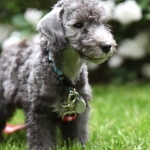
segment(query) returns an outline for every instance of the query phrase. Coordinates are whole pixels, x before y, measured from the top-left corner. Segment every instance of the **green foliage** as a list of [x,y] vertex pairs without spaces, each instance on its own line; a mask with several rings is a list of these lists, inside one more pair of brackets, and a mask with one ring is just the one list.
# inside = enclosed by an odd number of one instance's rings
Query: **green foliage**
[[23,14],[17,14],[15,15],[11,18],[11,22],[14,27],[18,30],[21,31],[19,32],[23,34],[21,35],[30,35],[32,33],[36,33],[36,28],[34,27],[25,19]]
[[22,14],[16,14],[18,15],[14,15],[12,18],[12,23],[17,27],[24,28],[25,27],[29,27],[29,23],[27,22]]
[[[150,149],[150,125],[149,127],[150,121],[150,110],[149,108],[150,104],[149,93],[150,85],[146,84],[132,84],[128,85],[112,85],[94,86],[93,92],[94,96],[93,97],[93,101],[90,102],[91,108],[89,127],[90,133],[90,137],[86,147],[87,150],[137,150],[141,149],[142,150],[146,150]],[[10,135],[6,136],[7,142],[6,144],[1,144],[0,149],[7,150],[25,150],[25,142],[26,144],[25,135],[25,131],[20,131]],[[12,123],[18,123],[23,122],[24,118],[21,111],[17,111],[17,113],[11,122]],[[82,147],[76,144],[69,150],[78,150]],[[58,150],[67,150],[66,148],[62,148],[59,144]]]
[[17,14],[24,13],[27,8],[33,8],[42,9],[46,10],[45,9],[49,10],[51,6],[55,3],[56,3],[57,0],[50,0],[52,1],[46,0],[41,0],[43,1],[38,0],[34,1],[29,0],[23,1],[25,0],[10,0],[8,1],[4,0],[0,0],[0,20],[2,20],[6,22],[6,21],[9,22],[12,17]]

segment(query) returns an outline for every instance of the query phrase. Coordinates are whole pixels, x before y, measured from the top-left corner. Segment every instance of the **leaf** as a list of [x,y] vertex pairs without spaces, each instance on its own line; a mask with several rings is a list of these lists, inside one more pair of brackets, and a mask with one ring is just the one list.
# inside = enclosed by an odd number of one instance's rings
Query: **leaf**
[[150,13],[149,13],[144,16],[144,17],[146,20],[150,20]]
[[19,15],[15,15],[12,19],[12,23],[16,26],[20,28],[22,28],[30,26],[29,24],[25,19],[23,15],[24,14],[17,14]]
[[140,5],[142,9],[147,9],[147,8],[149,4],[149,0],[143,0],[139,2]]

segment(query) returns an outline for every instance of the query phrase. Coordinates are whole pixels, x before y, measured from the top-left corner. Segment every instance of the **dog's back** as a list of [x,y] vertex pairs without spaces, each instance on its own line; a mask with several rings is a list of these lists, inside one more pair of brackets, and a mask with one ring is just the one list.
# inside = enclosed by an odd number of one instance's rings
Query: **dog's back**
[[[32,60],[38,48],[39,50],[39,45],[32,45],[24,41],[16,45],[14,45],[4,48],[1,54],[0,59],[0,114],[1,122],[5,123],[7,119],[11,117],[16,107],[23,107],[27,106],[25,97],[26,97],[26,86],[31,69],[32,65],[32,63],[31,58]],[[0,130],[4,129],[2,124],[0,124],[0,125]]]

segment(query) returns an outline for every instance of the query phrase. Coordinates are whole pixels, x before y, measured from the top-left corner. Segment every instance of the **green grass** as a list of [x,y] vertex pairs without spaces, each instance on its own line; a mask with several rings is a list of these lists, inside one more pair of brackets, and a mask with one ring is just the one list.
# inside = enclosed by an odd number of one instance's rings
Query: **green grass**
[[[150,84],[136,84],[132,85],[109,85],[93,86],[93,101],[90,102],[91,108],[89,127],[90,135],[88,143],[87,141],[86,149],[89,150],[150,150]],[[20,131],[10,135],[6,135],[7,143],[5,144],[0,144],[0,150],[25,150],[25,146],[26,140],[25,135],[25,131]],[[18,123],[23,122],[23,116],[22,112],[18,111],[10,123]],[[78,150],[81,148],[77,145],[75,145],[69,150]],[[60,150],[67,150],[61,147]]]

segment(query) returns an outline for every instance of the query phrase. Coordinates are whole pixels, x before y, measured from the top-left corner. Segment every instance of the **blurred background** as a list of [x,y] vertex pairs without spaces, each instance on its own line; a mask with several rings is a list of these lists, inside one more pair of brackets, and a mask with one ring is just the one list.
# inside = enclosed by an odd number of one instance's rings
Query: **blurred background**
[[[117,51],[109,60],[104,63],[100,65],[89,64],[89,71],[90,69],[89,77],[91,83],[114,83],[121,84],[119,83],[137,82],[150,82],[150,0],[103,0],[102,2],[103,6],[106,10],[109,16],[109,21],[112,27],[112,31],[117,42]],[[39,42],[39,36],[36,30],[37,23],[44,15],[50,11],[52,6],[58,1],[56,0],[31,0],[10,0],[8,1],[4,0],[0,0],[0,52],[2,48],[8,45],[17,43],[25,39],[35,42]]]

